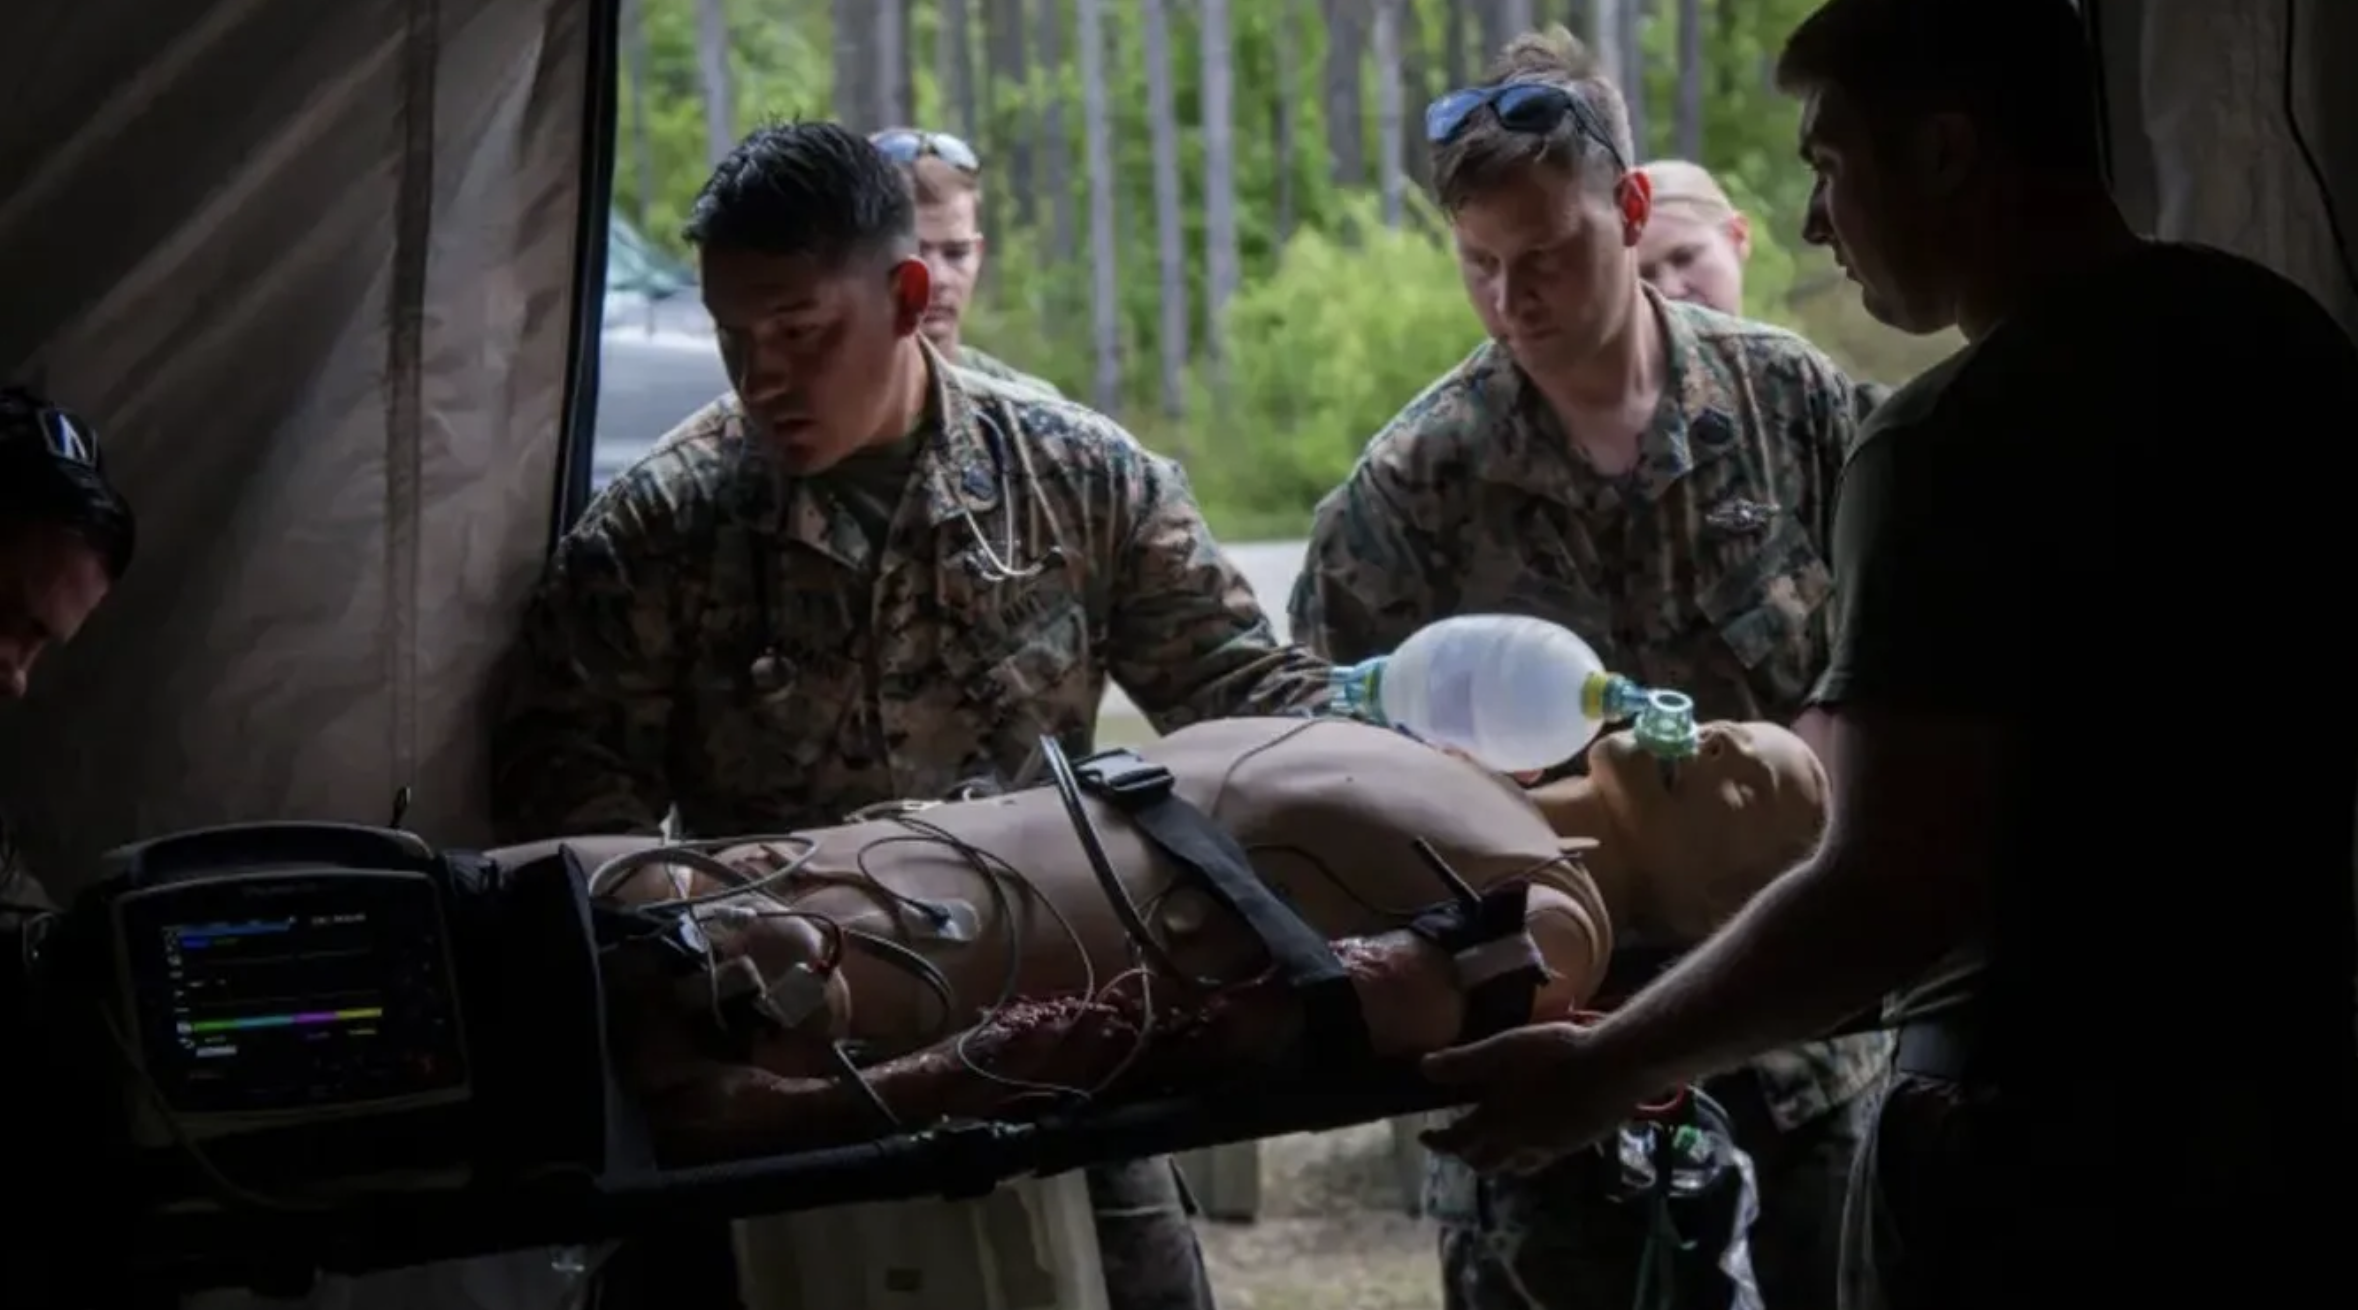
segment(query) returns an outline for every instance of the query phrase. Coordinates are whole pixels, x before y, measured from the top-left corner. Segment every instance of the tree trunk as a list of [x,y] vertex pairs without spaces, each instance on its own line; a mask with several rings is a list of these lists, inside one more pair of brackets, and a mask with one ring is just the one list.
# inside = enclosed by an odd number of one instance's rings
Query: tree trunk
[[1168,0],[1142,0],[1142,41],[1149,111],[1153,191],[1155,201],[1161,322],[1158,337],[1162,409],[1166,417],[1177,420],[1185,415],[1185,374],[1191,334],[1175,96],[1169,28]]
[[1703,154],[1703,99],[1704,83],[1708,75],[1703,54],[1703,0],[1680,0],[1677,16],[1678,65],[1677,69],[1676,152],[1681,158],[1699,162]]
[[1079,61],[1083,90],[1084,130],[1089,193],[1094,343],[1096,359],[1093,394],[1096,408],[1109,415],[1119,415],[1121,387],[1120,328],[1115,221],[1115,178],[1105,62],[1106,35],[1100,0],[1077,0]]
[[1440,9],[1443,34],[1443,59],[1444,75],[1448,89],[1454,90],[1468,85],[1472,79],[1467,46],[1468,16],[1465,9],[1466,0],[1442,0]]
[[1438,92],[1432,85],[1428,37],[1417,0],[1398,0],[1400,59],[1396,81],[1401,90],[1402,113],[1394,135],[1398,142],[1409,189],[1429,190],[1431,179],[1431,157],[1423,126],[1425,108]]
[[730,61],[730,41],[725,0],[697,0],[697,39],[699,71],[705,106],[708,161],[717,164],[735,146],[738,136]]
[[1517,36],[1530,32],[1537,26],[1532,0],[1494,0],[1500,14],[1500,23],[1505,32],[1504,41],[1511,41]]
[[1367,35],[1366,0],[1323,0],[1328,43],[1323,66],[1321,101],[1325,114],[1331,181],[1340,188],[1359,188],[1367,183],[1366,136],[1363,113],[1364,58]]
[[[987,0],[986,38],[991,78],[993,154],[1004,158],[1004,186],[986,189],[986,199],[1002,189],[1010,195],[1016,224],[1028,227],[1035,221],[1035,182],[1028,66],[1029,33],[1024,0]],[[1012,108],[1004,103],[1012,96]]]
[[900,0],[868,0],[868,12],[872,26],[870,53],[872,58],[869,90],[872,104],[869,130],[892,126],[916,126],[906,108],[903,92],[906,46],[902,29],[903,8]]
[[1382,220],[1387,228],[1398,228],[1404,215],[1406,179],[1402,155],[1402,103],[1400,31],[1400,0],[1371,0],[1373,60],[1376,73],[1378,173]]
[[1650,119],[1643,37],[1649,10],[1648,0],[1620,0],[1622,12],[1620,28],[1623,93],[1626,101],[1635,156],[1629,163],[1635,165],[1650,156]]
[[939,0],[937,20],[937,80],[948,106],[948,116],[958,136],[979,148],[979,114],[969,17],[968,0]]
[[1199,20],[1201,133],[1204,158],[1204,210],[1206,230],[1206,300],[1204,352],[1218,367],[1224,363],[1224,313],[1241,280],[1237,218],[1232,73],[1233,52],[1227,0],[1200,0]]
[[1039,122],[1040,169],[1051,210],[1051,229],[1046,251],[1058,267],[1071,260],[1079,248],[1079,223],[1065,89],[1064,0],[1036,0],[1037,63],[1046,84]]
[[1274,0],[1279,5],[1274,32],[1275,82],[1280,92],[1271,99],[1273,152],[1276,175],[1276,227],[1279,248],[1291,237],[1297,221],[1295,192],[1297,97],[1301,79],[1297,74],[1299,0]]
[[873,65],[868,53],[871,22],[868,16],[869,0],[832,0],[832,112],[837,121],[854,131],[870,131],[881,125],[869,121],[875,101],[870,88]]
[[1497,58],[1512,35],[1507,20],[1505,0],[1475,0],[1481,58],[1485,64]]

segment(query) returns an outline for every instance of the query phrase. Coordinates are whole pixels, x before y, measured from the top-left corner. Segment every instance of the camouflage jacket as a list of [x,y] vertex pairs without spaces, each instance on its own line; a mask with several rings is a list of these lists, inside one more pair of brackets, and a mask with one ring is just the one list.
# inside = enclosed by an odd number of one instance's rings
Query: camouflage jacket
[[1023,372],[994,357],[962,343],[955,357],[951,362],[957,367],[990,379],[1020,384],[1036,389],[1053,398],[1063,398],[1063,393],[1047,380]]
[[[931,349],[937,419],[880,549],[814,485],[777,474],[727,398],[699,412],[601,492],[561,542],[529,607],[515,677],[505,693],[494,744],[495,813],[505,836],[655,830],[671,806],[689,834],[738,835],[839,822],[849,811],[886,799],[939,797],[968,779],[1031,780],[1042,733],[1077,755],[1089,747],[1107,679],[1117,680],[1159,730],[1230,714],[1287,712],[1324,700],[1328,666],[1306,652],[1279,644],[1246,582],[1216,548],[1178,468],[1090,409],[942,365]],[[992,581],[983,575],[984,543],[1017,566],[1045,565],[1034,578]]]
[[[1688,691],[1706,718],[1793,721],[1829,654],[1828,557],[1837,476],[1857,423],[1852,385],[1827,358],[1793,334],[1652,296],[1667,326],[1669,375],[1662,410],[1627,478],[1601,477],[1576,454],[1557,419],[1501,348],[1488,343],[1414,400],[1370,442],[1347,481],[1322,501],[1290,610],[1294,636],[1337,661],[1354,661],[1388,651],[1428,621],[1458,613],[1519,612],[1555,620],[1585,637],[1609,666],[1647,683]],[[1792,1127],[1855,1097],[1880,1076],[1888,1043],[1878,1034],[1776,1052],[1755,1065],[1780,1121]]]

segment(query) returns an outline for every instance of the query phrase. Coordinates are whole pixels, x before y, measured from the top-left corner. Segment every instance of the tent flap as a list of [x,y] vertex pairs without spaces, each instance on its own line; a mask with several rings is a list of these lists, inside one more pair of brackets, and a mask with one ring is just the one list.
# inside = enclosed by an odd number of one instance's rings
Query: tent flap
[[269,817],[386,822],[401,787],[414,789],[411,826],[446,843],[483,839],[483,687],[548,541],[570,344],[591,25],[599,7],[579,0],[345,0],[329,6],[88,0],[53,17],[12,9],[0,22],[0,82],[15,105],[0,132],[0,175],[25,180],[0,198],[0,284],[12,289],[0,336],[0,374],[33,380],[98,426],[110,468],[141,514],[142,554],[123,588],[0,736],[7,800],[29,853],[59,882],[104,845],[187,826]]
[[2358,7],[2343,0],[2209,0],[2202,4],[2163,3],[2158,0],[2092,0],[2107,55],[2108,104],[2114,129],[2114,164],[2124,201],[2135,217],[2160,235],[2210,244],[2255,258],[2299,282],[2333,310],[2345,327],[2358,333],[2358,295],[2328,218],[2325,196],[2334,195],[2346,233],[2358,195],[2358,82],[2346,76],[2347,53],[2358,46]]

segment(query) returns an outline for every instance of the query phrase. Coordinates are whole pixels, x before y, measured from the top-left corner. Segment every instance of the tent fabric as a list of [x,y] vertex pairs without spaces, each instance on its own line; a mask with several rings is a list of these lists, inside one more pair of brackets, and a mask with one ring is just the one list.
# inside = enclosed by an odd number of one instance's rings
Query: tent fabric
[[78,0],[0,10],[0,240],[0,377],[33,381],[97,426],[110,468],[141,516],[142,554],[115,597],[0,730],[0,788],[34,864],[70,887],[82,857],[117,842],[193,826],[272,817],[386,823],[402,786],[415,788],[409,824],[432,839],[463,844],[485,838],[482,687],[550,538],[572,328],[591,24],[599,7],[584,0],[352,0],[288,5],[249,0]]
[[[2346,262],[2353,253],[2337,250],[2323,197],[2333,194],[2346,239],[2358,215],[2358,81],[2346,75],[2351,56],[2358,51],[2358,7],[2345,0],[2208,0],[2200,5],[2151,0],[2092,0],[2105,65],[2117,187],[2131,215],[2160,235],[2210,244],[2252,257],[2303,284],[2358,335],[2358,298]],[[2299,148],[2304,140],[2322,176],[2313,175]],[[2288,52],[2292,117],[2286,116]]]
[[[97,426],[110,470],[141,516],[141,558],[70,652],[39,669],[34,698],[0,717],[0,796],[34,865],[65,893],[88,855],[125,840],[214,823],[279,818],[388,822],[400,787],[415,789],[407,824],[445,844],[487,843],[483,690],[551,536],[572,341],[594,28],[612,8],[585,0],[13,1],[0,14],[0,377],[36,383]],[[303,1304],[318,1310],[555,1310],[579,1281],[539,1251],[323,1284],[300,1303],[210,1292],[196,1306]]]

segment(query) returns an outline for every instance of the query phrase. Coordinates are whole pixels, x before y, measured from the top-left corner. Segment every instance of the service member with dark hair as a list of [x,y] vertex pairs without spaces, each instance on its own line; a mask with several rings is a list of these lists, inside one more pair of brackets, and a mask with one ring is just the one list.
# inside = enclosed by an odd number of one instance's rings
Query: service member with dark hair
[[[127,502],[106,478],[96,435],[83,421],[28,390],[0,388],[0,698],[15,700],[26,694],[32,669],[46,652],[71,640],[127,570],[135,548],[135,519]],[[0,916],[54,908],[0,824]]]
[[[1089,752],[1107,680],[1118,682],[1159,729],[1235,714],[1287,712],[1324,702],[1328,666],[1276,640],[1248,585],[1215,546],[1179,469],[1093,410],[947,364],[920,331],[931,297],[908,183],[872,142],[831,123],[758,130],[718,165],[687,223],[734,392],[691,418],[601,493],[561,542],[528,612],[524,654],[495,748],[496,812],[508,837],[657,830],[670,810],[688,836],[746,835],[830,824],[877,802],[943,796],[972,779],[1022,786],[1037,780],[1043,733],[1077,756]],[[1171,1164],[1161,1159],[1090,1171],[1111,1304],[1124,1310],[1199,1310],[1213,1299]]]
[[2292,581],[2347,587],[2358,560],[2344,481],[2314,465],[2358,415],[2358,350],[2310,295],[2249,259],[2141,237],[2114,206],[2100,162],[2094,63],[2080,16],[2066,0],[1831,0],[1791,35],[1777,74],[1805,102],[1800,150],[1816,177],[1806,234],[1832,248],[1879,319],[1913,334],[1959,327],[1968,344],[1877,409],[1844,470],[1835,535],[1837,638],[1815,700],[1835,722],[1835,822],[1824,846],[1667,977],[1595,1027],[1538,1026],[1432,1059],[1433,1075],[1477,1086],[1482,1107],[1433,1142],[1488,1169],[1526,1169],[1594,1138],[1656,1091],[1888,1003],[1899,1032],[1894,1076],[1852,1194],[1845,1305],[1923,1310],[2150,1304],[2289,1305],[2345,1282],[2357,1083],[2351,843],[2358,806],[2358,724],[2341,603]]
[[[1472,303],[1492,339],[1415,399],[1371,441],[1347,481],[1320,504],[1291,618],[1297,637],[1339,661],[1385,653],[1426,623],[1455,614],[1512,611],[1548,618],[1581,633],[1616,670],[1691,694],[1705,718],[1788,722],[1817,745],[1804,696],[1825,665],[1834,480],[1861,407],[1851,384],[1827,357],[1790,332],[1666,298],[1641,279],[1640,244],[1654,216],[1648,178],[1634,167],[1625,103],[1576,42],[1559,30],[1515,40],[1488,82],[1440,98],[1427,113],[1434,177]],[[1869,1092],[1883,1074],[1888,1041],[1871,1034],[1788,1046],[1713,1080],[1708,1090],[1732,1122],[1709,1129],[1703,1167],[1720,1181],[1666,1219],[1667,1194],[1631,1185],[1619,1150],[1588,1153],[1535,1177],[1479,1179],[1458,1160],[1435,1159],[1426,1208],[1437,1220],[1447,1310],[1610,1310],[1729,1306],[1757,1294],[1770,1310],[1822,1308],[1833,1297],[1841,1200]],[[1755,1168],[1729,1164],[1729,1130]],[[1743,1231],[1753,1178],[1760,1216]]]

